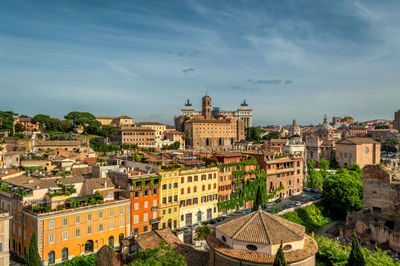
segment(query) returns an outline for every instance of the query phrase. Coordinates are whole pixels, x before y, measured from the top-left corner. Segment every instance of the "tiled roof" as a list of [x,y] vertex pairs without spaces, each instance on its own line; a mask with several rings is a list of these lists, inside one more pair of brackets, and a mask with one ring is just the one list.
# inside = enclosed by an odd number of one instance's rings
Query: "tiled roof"
[[42,178],[34,177],[30,177],[25,175],[21,175],[23,176],[12,177],[5,179],[3,179],[3,182],[22,187],[32,189],[38,188],[39,189],[55,187],[57,187],[57,184],[67,184],[82,183],[84,179],[82,176],[73,176],[62,178],[64,177],[40,177]]
[[35,146],[77,146],[81,143],[78,141],[53,141],[41,140],[37,140],[34,142]]
[[169,227],[162,229],[145,233],[141,234],[140,233],[136,239],[137,243],[141,249],[153,249],[157,247],[158,247],[161,242],[161,241],[165,241],[168,244],[178,244],[182,243],[171,231]]
[[364,144],[373,144],[377,143],[376,141],[370,138],[348,138],[337,142],[337,144],[353,144],[357,145]]
[[283,144],[287,143],[288,139],[272,139],[271,138],[270,143],[285,143]]
[[283,240],[287,242],[299,241],[303,239],[305,234],[305,227],[261,210],[260,210],[244,215],[227,219],[215,228],[216,230],[228,237],[238,241],[253,243],[258,243],[268,245],[279,244]]
[[112,182],[111,178],[105,177],[103,178],[99,178],[85,179],[85,181],[84,182],[90,185],[92,189],[98,189],[109,188],[113,188],[114,186],[113,182]]
[[157,122],[138,122],[134,124],[138,126],[143,125],[152,125],[165,126],[164,124]]
[[[215,237],[215,231],[207,236],[207,242],[210,248],[218,253],[222,254],[226,256],[245,261],[260,263],[273,263],[276,256],[272,255],[263,253],[259,253],[252,251],[245,251],[233,249],[227,246],[220,241]],[[304,240],[304,248],[297,250],[285,252],[284,254],[286,262],[290,263],[299,262],[304,260],[316,254],[318,250],[318,245],[312,237],[305,235]]]

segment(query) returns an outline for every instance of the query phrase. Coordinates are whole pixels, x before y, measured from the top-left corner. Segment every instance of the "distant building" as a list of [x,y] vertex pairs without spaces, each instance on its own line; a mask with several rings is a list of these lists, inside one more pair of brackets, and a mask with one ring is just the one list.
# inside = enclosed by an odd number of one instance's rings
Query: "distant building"
[[25,131],[29,131],[31,132],[35,131],[39,131],[40,126],[39,122],[33,123],[32,122],[32,118],[28,117],[19,117],[14,119],[14,125],[16,125],[18,123],[22,124],[25,128]]
[[116,136],[112,137],[112,141],[117,143],[120,144],[124,144],[137,145],[140,147],[155,147],[156,145],[156,134],[155,130],[150,128],[132,127],[123,127],[119,128],[119,131]]
[[9,265],[10,257],[10,252],[9,248],[10,240],[9,236],[10,230],[10,221],[13,217],[6,211],[2,209],[0,209],[0,247],[1,245],[0,254],[0,265],[8,266]]
[[400,133],[400,111],[399,109],[396,113],[395,111],[395,114],[393,122],[393,128],[399,131]]
[[265,212],[260,209],[251,213],[226,219],[218,225],[212,233],[207,236],[207,241],[210,255],[209,266],[227,265],[231,266],[250,265],[273,265],[276,254],[282,242],[286,262],[290,265],[315,266],[315,255],[318,250],[318,245],[312,237],[308,236],[305,232],[305,227],[296,223],[289,221],[269,213]]
[[132,118],[128,116],[120,116],[118,117],[96,117],[96,120],[100,122],[102,125],[103,126],[117,126],[115,127],[124,126],[128,126],[133,124]]
[[343,125],[349,125],[354,124],[354,118],[350,117],[351,116],[347,116],[343,118],[341,117],[333,117],[332,120],[333,127],[337,128]]
[[367,165],[375,165],[380,163],[380,144],[372,139],[368,138],[347,138],[336,143],[336,159],[339,163],[340,167],[344,167],[346,165],[350,166],[351,164],[356,163],[362,168]]
[[216,116],[212,116],[211,103],[211,98],[207,95],[202,98],[202,115],[189,115],[177,117],[174,119],[178,131],[187,131],[189,135],[186,140],[186,144],[197,150],[203,149],[210,150],[222,150],[231,147],[235,142],[244,140],[244,120],[237,119],[233,116],[220,115]]

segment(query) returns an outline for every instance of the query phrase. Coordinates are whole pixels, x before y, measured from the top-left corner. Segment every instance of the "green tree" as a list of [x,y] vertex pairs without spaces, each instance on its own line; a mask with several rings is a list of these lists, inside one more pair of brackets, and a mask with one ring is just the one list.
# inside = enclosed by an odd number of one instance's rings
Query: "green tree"
[[381,150],[387,153],[393,153],[398,152],[398,146],[400,143],[398,139],[396,138],[388,138],[382,143]]
[[183,256],[174,252],[171,245],[166,245],[163,240],[157,248],[153,249],[148,249],[142,250],[133,254],[133,261],[128,266],[151,266],[155,265],[170,266],[186,266],[187,264]]
[[354,171],[343,168],[339,170],[338,169],[337,173],[326,178],[323,183],[323,189],[324,201],[327,207],[334,213],[338,214],[339,218],[344,218],[348,212],[356,211],[361,209],[362,203],[362,174],[358,171]]
[[59,122],[58,126],[58,130],[63,131],[61,132],[67,133],[71,131],[72,131],[73,127],[72,123],[68,120],[63,120]]
[[257,187],[256,197],[253,205],[253,210],[257,210],[259,207],[260,205],[262,208],[263,204],[263,201],[262,196],[261,187],[259,184]]
[[11,111],[0,111],[0,133],[1,131],[13,133],[14,123],[14,116],[18,115],[17,114]]
[[100,135],[106,138],[106,142],[108,145],[109,141],[109,137],[110,138],[116,135],[118,132],[116,128],[111,126],[103,126],[100,131]]
[[280,135],[278,131],[273,131],[275,132],[271,132],[266,135],[265,134],[262,138],[262,140],[279,139],[280,137]]
[[323,158],[321,158],[320,163],[320,171],[323,178],[326,178],[328,175],[329,166],[330,162]]
[[310,174],[311,170],[314,170],[316,166],[316,162],[313,160],[308,160],[307,163],[308,174]]
[[353,238],[351,246],[351,250],[349,258],[347,264],[349,266],[365,266],[366,264],[363,252],[359,243],[358,237],[355,231],[354,230]]
[[34,231],[31,236],[30,244],[28,250],[25,260],[25,265],[30,266],[40,266],[41,264],[41,259],[38,250],[36,234]]
[[286,260],[285,259],[283,250],[282,245],[282,240],[279,248],[276,254],[274,261],[273,266],[287,266]]
[[247,141],[251,141],[255,143],[260,143],[261,141],[261,135],[263,132],[263,130],[261,128],[257,127],[249,127],[245,129],[245,133],[246,139]]
[[315,170],[311,170],[309,175],[307,179],[308,183],[309,186],[314,189],[322,190],[323,186],[323,182],[324,180],[323,175]]
[[25,127],[24,125],[20,123],[16,123],[14,127],[15,132],[19,133],[25,131]]
[[39,125],[41,129],[46,128],[47,124],[48,126],[48,121],[50,120],[50,116],[42,114],[38,114],[34,116],[31,121],[32,123],[36,123],[39,122]]
[[205,240],[208,235],[210,234],[211,230],[208,225],[203,225],[201,226],[196,228],[195,232],[196,238],[196,240]]

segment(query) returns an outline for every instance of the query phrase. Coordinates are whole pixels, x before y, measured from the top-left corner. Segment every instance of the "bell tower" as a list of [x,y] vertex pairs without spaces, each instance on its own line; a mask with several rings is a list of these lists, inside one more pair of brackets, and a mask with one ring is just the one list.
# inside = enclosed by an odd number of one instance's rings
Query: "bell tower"
[[202,99],[202,115],[203,115],[205,119],[210,119],[212,118],[211,105],[211,98],[206,94]]

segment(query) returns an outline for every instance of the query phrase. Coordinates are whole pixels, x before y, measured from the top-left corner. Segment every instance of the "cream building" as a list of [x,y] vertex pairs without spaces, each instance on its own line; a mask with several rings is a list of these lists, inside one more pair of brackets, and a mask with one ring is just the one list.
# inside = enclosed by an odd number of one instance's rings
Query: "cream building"
[[213,167],[211,168],[203,168],[187,170],[181,170],[180,175],[179,190],[180,212],[180,227],[184,227],[215,218],[218,214],[217,206],[218,200],[217,193],[218,195],[218,167]]

